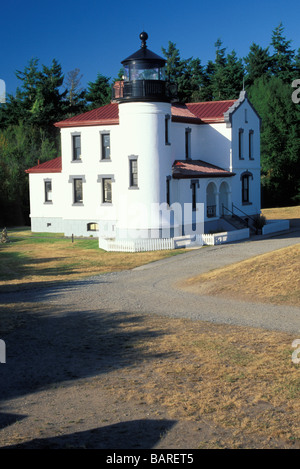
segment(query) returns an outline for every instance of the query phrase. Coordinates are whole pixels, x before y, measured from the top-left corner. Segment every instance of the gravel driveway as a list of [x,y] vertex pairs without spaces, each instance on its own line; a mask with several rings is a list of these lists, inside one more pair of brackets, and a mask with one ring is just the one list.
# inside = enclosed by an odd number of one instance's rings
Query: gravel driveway
[[[259,304],[232,300],[214,297],[193,295],[176,287],[181,281],[213,269],[244,260],[254,256],[292,245],[298,243],[300,231],[295,230],[280,236],[266,238],[258,237],[246,242],[207,247],[189,251],[181,255],[159,261],[128,271],[97,276],[90,278],[85,281],[73,282],[69,284],[66,289],[62,287],[46,291],[48,302],[54,305],[70,306],[70,300],[74,311],[79,311],[83,308],[92,311],[104,308],[106,312],[123,311],[163,315],[170,317],[182,317],[191,319],[264,328],[274,330],[296,333],[300,330],[300,316],[298,307]],[[31,296],[32,292],[27,292],[24,296]]]

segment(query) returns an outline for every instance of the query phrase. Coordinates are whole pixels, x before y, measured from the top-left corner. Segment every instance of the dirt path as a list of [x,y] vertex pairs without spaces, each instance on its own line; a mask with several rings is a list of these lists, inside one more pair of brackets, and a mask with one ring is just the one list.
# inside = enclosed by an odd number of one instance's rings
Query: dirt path
[[[195,449],[201,447],[225,447],[220,441],[232,446],[264,447],[266,441],[234,439],[234,428],[219,426],[209,418],[199,418],[184,412],[180,406],[168,404],[160,397],[159,388],[171,394],[154,372],[167,363],[181,362],[182,368],[189,365],[187,358],[176,352],[176,345],[155,350],[155,341],[166,340],[180,327],[184,333],[193,328],[196,320],[201,332],[224,326],[229,330],[238,327],[257,327],[290,334],[300,331],[299,308],[286,308],[230,301],[226,302],[210,297],[200,298],[186,293],[175,286],[180,280],[209,269],[299,242],[299,231],[288,236],[194,251],[128,272],[107,275],[45,289],[29,290],[13,295],[1,294],[5,320],[1,325],[1,333],[7,348],[7,364],[0,365],[1,386],[0,447],[36,448],[161,449]],[[283,443],[278,439],[268,443],[269,447],[284,447]],[[154,399],[148,394],[150,381]],[[178,383],[182,388],[184,393],[185,383]]]

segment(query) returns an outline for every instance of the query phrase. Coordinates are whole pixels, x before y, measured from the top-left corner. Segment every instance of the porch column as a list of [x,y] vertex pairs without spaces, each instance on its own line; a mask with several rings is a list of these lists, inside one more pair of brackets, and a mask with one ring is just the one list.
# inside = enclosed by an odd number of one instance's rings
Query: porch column
[[220,218],[218,217],[220,217],[219,202],[219,198],[220,192],[216,192],[215,195],[216,212],[216,217]]

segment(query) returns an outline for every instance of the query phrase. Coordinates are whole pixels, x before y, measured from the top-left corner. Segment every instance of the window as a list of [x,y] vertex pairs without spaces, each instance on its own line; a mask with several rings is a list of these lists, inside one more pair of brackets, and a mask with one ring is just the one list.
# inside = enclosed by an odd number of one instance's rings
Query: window
[[44,182],[45,194],[45,203],[53,202],[52,201],[52,181],[50,180]]
[[76,177],[73,181],[74,193],[74,203],[77,204],[81,204],[83,201],[83,192],[82,179],[77,179]]
[[166,180],[166,202],[169,207],[170,205],[170,181],[171,177],[169,175]]
[[111,155],[110,154],[110,134],[108,133],[102,133],[101,136],[101,158],[102,160],[106,160],[110,159]]
[[131,159],[129,160],[130,172],[130,187],[138,187],[138,174],[137,163],[137,159]]
[[170,115],[166,115],[165,118],[165,145],[170,145],[169,136],[169,131],[170,119]]
[[239,136],[238,145],[239,159],[243,159],[243,137],[244,131],[243,129],[239,129]]
[[102,202],[105,203],[112,203],[112,180],[109,178],[103,178],[102,181]]
[[254,132],[255,131],[251,130],[249,132],[249,159],[254,159],[253,152],[253,144]]
[[73,148],[73,161],[76,161],[81,160],[81,136],[79,135],[74,135],[72,136]]
[[244,110],[245,116],[245,123],[248,123],[247,109]]
[[249,203],[249,177],[248,175],[244,175],[242,178],[242,203],[247,204],[245,203]]
[[190,185],[192,192],[192,210],[194,211],[196,210],[197,198],[197,187],[199,187],[199,181],[197,180],[192,180]]
[[96,223],[90,222],[92,223],[88,223],[87,226],[87,231],[98,231],[99,229],[98,223]]
[[190,142],[191,134],[191,130],[190,128],[186,128],[185,131],[185,158],[187,159],[191,158]]

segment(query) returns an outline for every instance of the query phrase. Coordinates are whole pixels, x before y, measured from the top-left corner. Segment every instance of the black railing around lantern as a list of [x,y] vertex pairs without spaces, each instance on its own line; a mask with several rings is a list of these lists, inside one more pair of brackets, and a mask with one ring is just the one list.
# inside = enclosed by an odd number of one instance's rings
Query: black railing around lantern
[[112,100],[139,100],[142,98],[155,101],[156,100],[170,101],[176,98],[177,93],[177,89],[176,85],[170,83],[165,81],[157,80],[136,80],[132,81],[120,81],[115,83],[112,88]]

